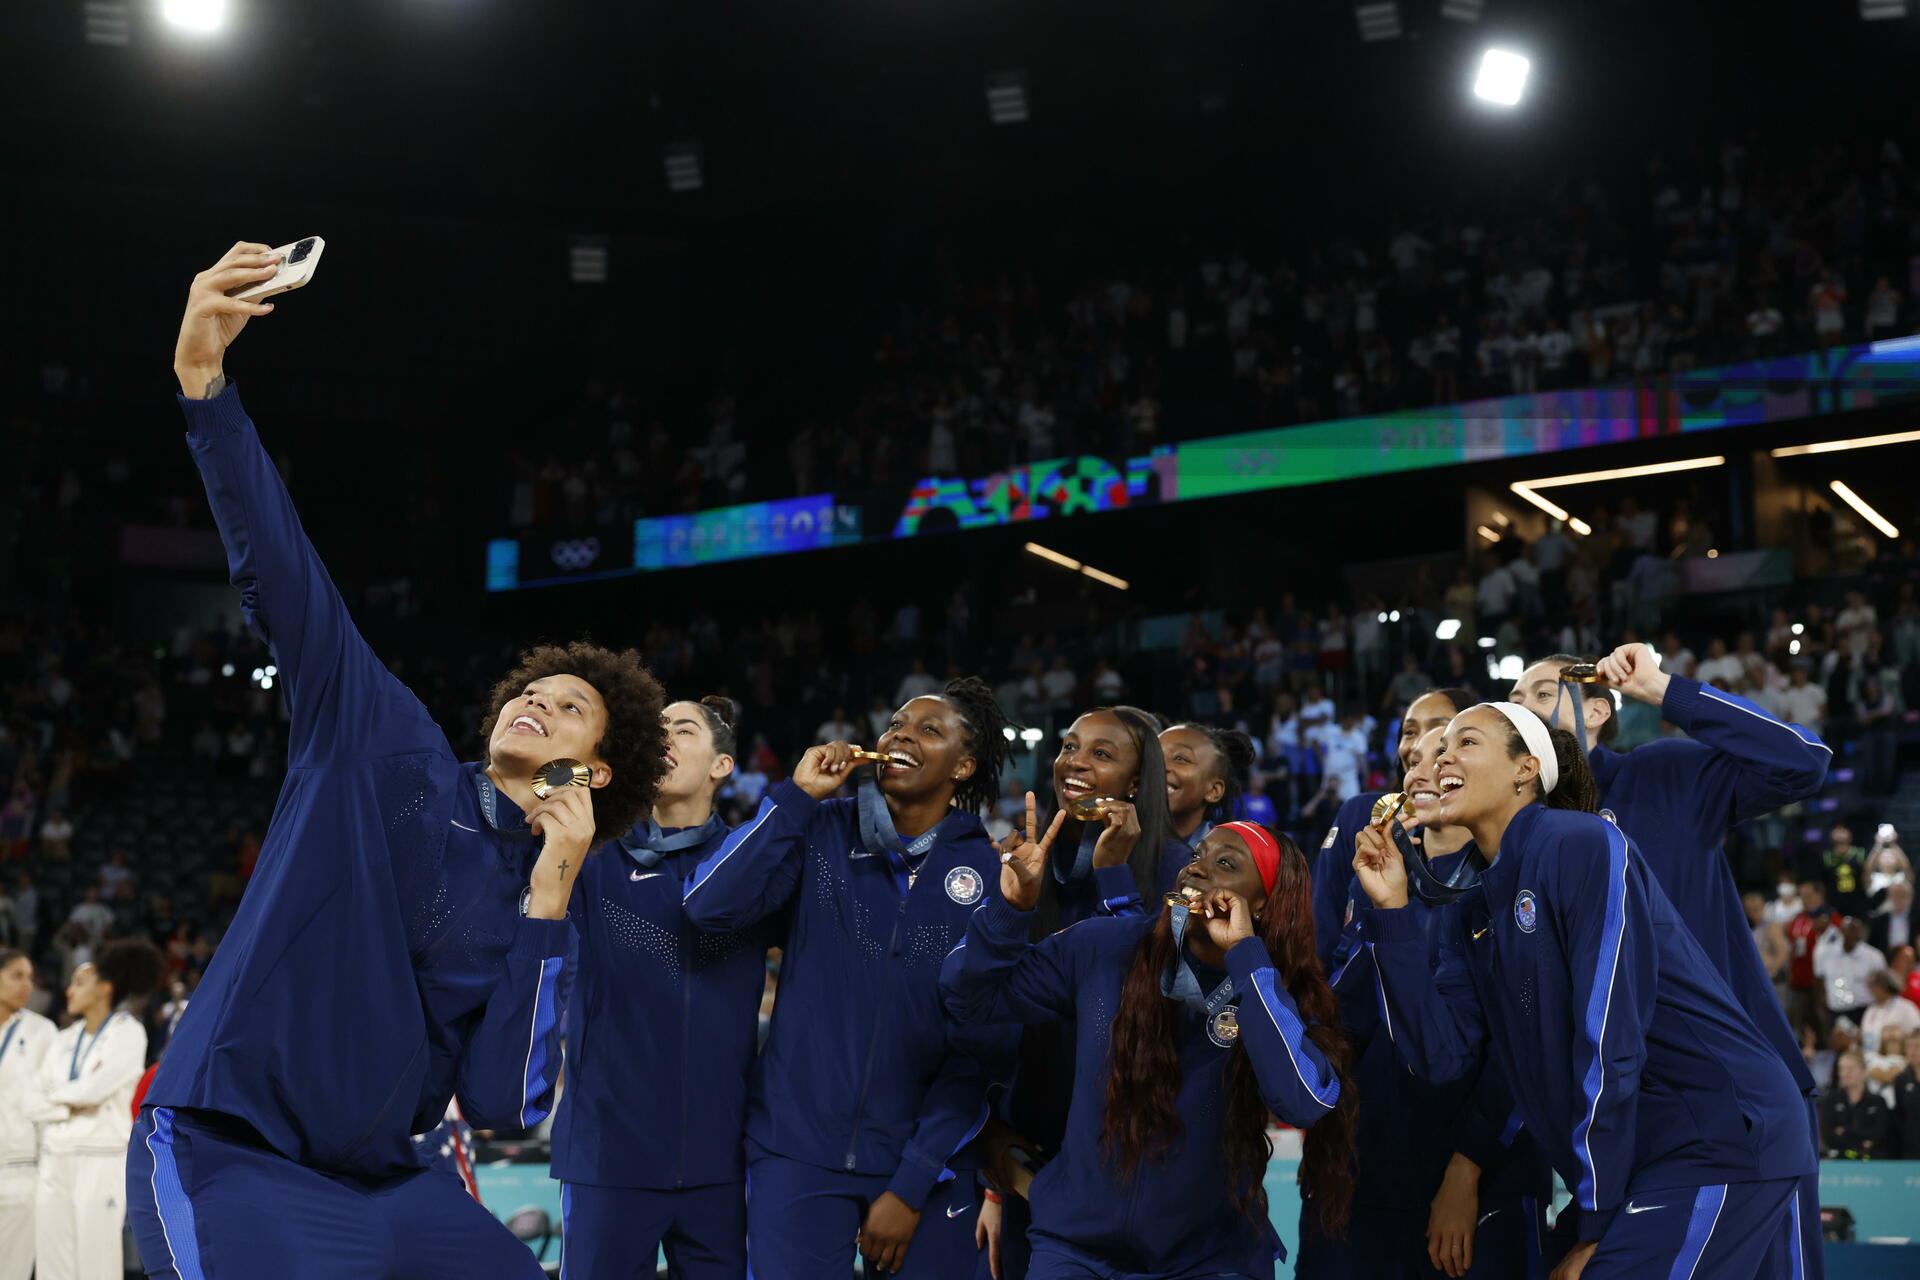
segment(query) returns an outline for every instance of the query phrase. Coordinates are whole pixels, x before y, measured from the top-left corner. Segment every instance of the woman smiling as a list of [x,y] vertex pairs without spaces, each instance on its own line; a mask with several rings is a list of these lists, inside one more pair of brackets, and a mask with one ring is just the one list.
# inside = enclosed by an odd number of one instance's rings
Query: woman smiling
[[1575,1195],[1578,1243],[1554,1273],[1556,1280],[1658,1274],[1751,1275],[1796,1206],[1795,1183],[1815,1158],[1802,1105],[1792,1078],[1704,956],[1624,833],[1593,813],[1593,775],[1570,734],[1549,730],[1535,713],[1513,704],[1480,704],[1453,717],[1436,761],[1434,821],[1467,829],[1489,866],[1443,922],[1437,973],[1419,914],[1410,910],[1404,859],[1376,827],[1357,836],[1354,868],[1373,905],[1357,917],[1379,971],[1388,1032],[1415,1071],[1434,1082],[1458,1079],[1492,1053],[1513,1088],[1519,1113]]

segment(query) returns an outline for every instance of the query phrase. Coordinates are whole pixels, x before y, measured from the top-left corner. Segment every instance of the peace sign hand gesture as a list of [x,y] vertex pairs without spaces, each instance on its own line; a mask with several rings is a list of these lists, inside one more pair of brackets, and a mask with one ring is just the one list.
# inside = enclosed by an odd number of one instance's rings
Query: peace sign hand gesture
[[1034,792],[1026,793],[1025,825],[1011,834],[1000,845],[1002,866],[1001,879],[1001,894],[1007,905],[1017,910],[1032,910],[1037,903],[1042,879],[1047,871],[1048,854],[1065,818],[1064,810],[1056,813],[1043,836],[1037,837],[1037,808]]

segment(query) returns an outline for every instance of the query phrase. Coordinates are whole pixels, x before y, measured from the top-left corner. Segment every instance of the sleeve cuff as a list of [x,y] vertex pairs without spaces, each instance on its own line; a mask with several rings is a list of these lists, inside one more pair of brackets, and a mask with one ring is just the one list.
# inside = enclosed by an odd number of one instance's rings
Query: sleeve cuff
[[1701,683],[1695,679],[1672,673],[1662,702],[1661,711],[1663,719],[1683,730],[1689,729],[1692,725],[1700,698]]
[[1478,1132],[1470,1134],[1456,1134],[1455,1149],[1457,1153],[1473,1163],[1481,1172],[1482,1176],[1503,1166],[1510,1154],[1507,1149],[1501,1146],[1496,1136]]
[[510,958],[537,959],[564,958],[572,952],[574,934],[570,920],[565,917],[555,920],[522,917],[509,951]]
[[1226,953],[1227,969],[1234,982],[1235,992],[1246,990],[1250,987],[1255,973],[1262,968],[1269,969],[1274,968],[1273,961],[1259,937],[1248,937],[1235,944]]
[[1426,935],[1423,923],[1416,912],[1410,906],[1393,909],[1366,907],[1356,911],[1356,919],[1362,924],[1363,936],[1377,943],[1412,942],[1425,943]]
[[1096,890],[1101,902],[1111,912],[1117,905],[1140,901],[1140,895],[1130,866],[1122,864],[1117,866],[1095,868],[1093,872]]
[[989,938],[1025,943],[1028,938],[1034,911],[1014,908],[997,895],[992,895],[974,914],[972,918]]
[[250,425],[250,420],[239,397],[236,384],[230,381],[220,394],[210,399],[190,399],[176,392],[176,398],[187,420],[189,434],[198,439],[216,439],[238,434]]
[[1618,1212],[1618,1207],[1602,1211],[1580,1209],[1577,1230],[1577,1242],[1582,1244],[1597,1242],[1603,1237]]
[[809,815],[818,808],[821,802],[810,795],[790,779],[784,779],[769,789],[766,797],[782,808],[791,808],[802,815]]
[[935,1186],[939,1181],[943,1170],[926,1166],[910,1149],[903,1154],[901,1163],[887,1185],[887,1189],[916,1211],[923,1209]]

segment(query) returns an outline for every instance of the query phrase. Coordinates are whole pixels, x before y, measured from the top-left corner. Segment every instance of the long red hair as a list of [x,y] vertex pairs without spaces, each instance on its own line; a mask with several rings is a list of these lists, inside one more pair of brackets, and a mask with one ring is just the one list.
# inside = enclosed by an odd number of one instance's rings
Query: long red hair
[[[1257,932],[1302,1017],[1309,1038],[1325,1056],[1341,1087],[1337,1106],[1305,1132],[1300,1176],[1303,1198],[1315,1205],[1323,1228],[1329,1235],[1343,1235],[1353,1194],[1356,1097],[1350,1070],[1350,1051],[1340,1025],[1337,1002],[1325,978],[1314,943],[1310,875],[1304,855],[1287,836],[1276,834],[1281,854],[1275,885],[1261,914]],[[1183,1079],[1178,1050],[1179,1005],[1161,994],[1161,978],[1175,954],[1168,910],[1164,910],[1153,929],[1140,943],[1126,977],[1110,1033],[1103,1147],[1125,1180],[1145,1161],[1161,1158],[1185,1127],[1175,1107]],[[1228,1166],[1228,1194],[1238,1210],[1251,1221],[1264,1221],[1268,1208],[1263,1179],[1273,1149],[1266,1133],[1269,1115],[1244,1044],[1236,1042],[1224,1067],[1226,1102],[1221,1135]]]

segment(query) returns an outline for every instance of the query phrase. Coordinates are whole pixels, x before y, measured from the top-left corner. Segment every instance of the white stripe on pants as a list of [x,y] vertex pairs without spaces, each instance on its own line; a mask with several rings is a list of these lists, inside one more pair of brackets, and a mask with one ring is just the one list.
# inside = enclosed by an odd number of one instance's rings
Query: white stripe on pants
[[35,1231],[38,1247],[38,1280],[120,1280],[123,1275],[122,1237],[125,1214],[125,1155],[109,1152],[55,1153],[41,1152],[35,1204]]
[[0,1280],[27,1280],[33,1268],[34,1250],[34,1218],[37,1174],[35,1165],[29,1161],[0,1166]]

